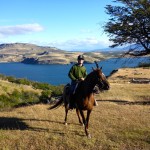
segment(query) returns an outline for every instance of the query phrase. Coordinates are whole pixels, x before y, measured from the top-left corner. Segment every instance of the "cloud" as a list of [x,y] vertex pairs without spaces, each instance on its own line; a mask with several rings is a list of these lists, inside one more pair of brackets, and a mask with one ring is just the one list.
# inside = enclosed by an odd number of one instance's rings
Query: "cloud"
[[61,49],[68,50],[88,50],[99,49],[108,47],[110,45],[110,41],[109,43],[108,39],[104,38],[106,39],[101,40],[94,38],[86,38],[82,39],[75,39],[64,41],[56,41],[48,43],[49,46],[53,46]]
[[0,26],[0,35],[1,37],[5,37],[13,35],[17,35],[26,34],[34,32],[38,32],[43,30],[43,27],[37,23],[33,23],[35,24],[25,24],[21,25],[9,26]]

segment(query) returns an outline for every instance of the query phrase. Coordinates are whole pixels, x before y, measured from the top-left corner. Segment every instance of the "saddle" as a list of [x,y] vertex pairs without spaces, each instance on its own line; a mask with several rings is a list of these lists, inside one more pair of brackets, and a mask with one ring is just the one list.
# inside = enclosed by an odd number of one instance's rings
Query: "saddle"
[[71,86],[69,82],[66,86],[65,84],[66,94],[69,95],[70,95],[70,90]]

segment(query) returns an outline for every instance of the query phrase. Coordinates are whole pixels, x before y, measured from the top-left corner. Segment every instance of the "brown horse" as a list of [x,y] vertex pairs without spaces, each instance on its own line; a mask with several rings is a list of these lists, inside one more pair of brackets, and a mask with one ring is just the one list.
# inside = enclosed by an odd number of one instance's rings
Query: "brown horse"
[[[94,90],[95,85],[98,85],[99,89],[102,90],[108,90],[109,88],[109,83],[106,78],[104,74],[102,73],[102,69],[98,67],[98,64],[96,63],[97,68],[92,70],[92,72],[88,74],[84,81],[82,81],[79,83],[75,93],[73,97],[73,99],[76,104],[76,110],[79,121],[79,123],[83,123],[85,127],[85,132],[87,136],[88,137],[90,138],[91,137],[88,131],[89,118],[95,102],[94,97],[93,88]],[[65,106],[65,113],[66,111],[65,119],[65,123],[67,126],[67,116],[69,108],[68,106],[69,102],[69,95],[68,91],[69,87],[67,84],[64,88],[64,91],[62,96],[60,100],[53,106],[48,109],[51,109],[59,107],[63,102]],[[87,115],[85,119],[85,117],[84,112],[82,111],[86,110],[87,111]],[[81,122],[80,116],[81,114],[82,120]]]

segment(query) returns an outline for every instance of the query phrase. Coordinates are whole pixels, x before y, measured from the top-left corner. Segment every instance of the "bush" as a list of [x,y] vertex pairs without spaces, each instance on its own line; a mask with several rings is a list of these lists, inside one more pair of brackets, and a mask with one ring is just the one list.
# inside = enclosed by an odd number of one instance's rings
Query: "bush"
[[51,90],[46,90],[42,91],[40,98],[40,102],[45,103],[49,103],[50,101],[51,96],[52,92]]
[[37,82],[33,82],[31,83],[33,87],[37,89],[48,90],[50,89],[50,85],[47,83],[41,83]]
[[39,95],[37,93],[33,92],[21,91],[21,92],[17,90],[15,90],[11,93],[13,94],[3,95],[5,94],[1,95],[0,96],[0,108],[11,108],[23,105],[34,104],[40,102]]
[[6,107],[9,108],[13,105],[12,104],[8,96],[3,94],[1,95],[0,96],[0,107],[1,109]]
[[0,74],[0,78],[4,80],[6,80],[6,76],[2,74]]
[[62,95],[64,86],[62,85],[58,86],[55,86],[51,87],[52,92],[52,96],[58,96]]
[[150,63],[139,63],[138,67],[150,67]]
[[28,92],[30,91],[26,92],[28,91],[22,91],[22,93],[21,98],[24,103],[34,103],[32,104],[40,102],[40,98],[39,100],[40,97],[37,93],[33,92]]
[[11,76],[9,76],[5,78],[10,82],[15,82],[16,80],[17,79]]
[[26,85],[30,85],[32,83],[28,80],[23,78],[19,79],[17,79],[16,78],[15,83],[20,84]]

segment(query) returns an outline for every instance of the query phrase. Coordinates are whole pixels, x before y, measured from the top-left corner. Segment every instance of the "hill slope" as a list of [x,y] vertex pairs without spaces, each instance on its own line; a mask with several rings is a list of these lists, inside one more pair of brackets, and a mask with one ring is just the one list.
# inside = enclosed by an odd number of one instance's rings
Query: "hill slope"
[[80,52],[70,52],[58,49],[54,47],[50,47],[38,46],[33,44],[23,43],[13,43],[9,44],[1,44],[0,47],[0,62],[17,62],[41,64],[68,64],[74,62],[76,62],[77,56],[80,54],[84,54],[85,56],[86,62],[90,63],[96,61],[98,61],[112,57],[116,57],[120,55],[121,54],[116,53],[112,53],[106,52],[108,53],[94,52],[90,52],[86,53]]

